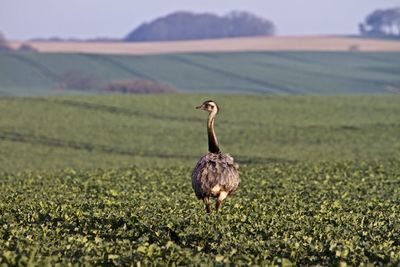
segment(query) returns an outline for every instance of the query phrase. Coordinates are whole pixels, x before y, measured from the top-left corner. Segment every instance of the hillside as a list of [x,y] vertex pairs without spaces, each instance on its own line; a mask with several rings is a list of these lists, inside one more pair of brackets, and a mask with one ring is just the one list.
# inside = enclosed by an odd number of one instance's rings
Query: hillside
[[216,125],[216,131],[218,135],[222,151],[231,153],[242,164],[261,164],[275,162],[305,162],[347,160],[386,160],[400,158],[400,96],[344,96],[340,97],[326,96],[246,96],[175,94],[176,95],[105,96],[26,98],[0,98],[0,171],[15,171],[29,169],[59,169],[69,167],[81,169],[138,166],[155,168],[157,166],[192,166],[207,149],[207,140],[205,128],[206,113],[195,109],[195,106],[210,98],[218,102],[221,109]]
[[38,53],[0,53],[0,95],[34,96],[39,95],[96,94],[102,92],[92,91],[62,90],[59,85],[63,78],[70,72],[78,73],[81,77],[88,77],[99,84],[117,80],[140,79],[161,81],[172,85],[182,92],[209,92],[290,94],[354,94],[399,92],[400,84],[400,53],[374,52],[367,52],[361,53],[351,52],[237,52],[233,53],[200,53],[151,55],[141,56],[88,54]]

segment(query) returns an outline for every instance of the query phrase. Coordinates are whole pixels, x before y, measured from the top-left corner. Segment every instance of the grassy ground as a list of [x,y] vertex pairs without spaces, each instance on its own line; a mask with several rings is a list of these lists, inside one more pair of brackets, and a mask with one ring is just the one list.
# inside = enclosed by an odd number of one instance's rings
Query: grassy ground
[[[267,266],[316,265],[322,266],[367,265],[398,266],[400,262],[399,220],[400,156],[400,97],[395,95],[361,96],[291,96],[195,95],[176,94],[168,95],[36,97],[28,98],[0,97],[0,265],[11,266],[101,265],[144,266],[151,264],[162,266],[195,265],[199,266],[228,265],[244,266],[255,265]],[[191,188],[190,173],[196,162],[207,150],[206,113],[193,108],[210,97],[219,103],[221,110],[216,122],[216,129],[223,151],[231,153],[240,164],[241,185],[235,195],[224,202],[221,213],[207,215],[201,202],[197,200]]]
[[114,80],[143,78],[167,82],[177,87],[182,92],[221,92],[289,94],[351,94],[399,92],[400,84],[400,53],[370,52],[361,53],[355,52],[239,52],[237,53],[208,53],[174,54],[146,56],[79,54],[5,53],[0,53],[0,95],[15,95],[24,96],[82,94],[82,92],[57,89],[57,85],[65,73],[77,72],[101,84]]
[[216,123],[216,129],[223,151],[231,154],[242,164],[261,164],[273,162],[325,161],[338,160],[385,160],[400,157],[400,96],[263,96],[191,95],[175,94],[158,96],[103,96],[27,98],[0,98],[0,171],[15,171],[29,169],[38,169],[49,170],[69,167],[82,169],[136,166],[148,167],[161,166],[193,166],[200,156],[207,152],[207,141],[205,125],[207,114],[193,108],[209,98],[213,98],[220,106],[221,110]]
[[241,172],[242,182],[236,195],[224,202],[221,213],[207,215],[201,202],[196,199],[191,189],[190,168],[156,168],[148,169],[136,168],[92,171],[68,170],[57,172],[25,172],[17,174],[0,174],[0,264],[7,266],[79,265],[112,266],[213,266],[217,265],[254,266],[340,266],[398,266],[400,262],[400,224],[398,218],[400,189],[399,161],[385,161],[372,163],[336,162],[323,163],[269,164],[262,167],[242,167]]

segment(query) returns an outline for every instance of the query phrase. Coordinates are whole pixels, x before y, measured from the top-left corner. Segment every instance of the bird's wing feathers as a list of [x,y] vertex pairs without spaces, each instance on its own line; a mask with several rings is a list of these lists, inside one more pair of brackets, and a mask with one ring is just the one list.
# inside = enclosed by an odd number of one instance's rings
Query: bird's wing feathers
[[230,194],[234,192],[237,188],[240,182],[239,175],[238,165],[234,161],[232,157],[228,155],[220,153],[217,154],[213,153],[208,153],[199,160],[192,174],[192,185],[197,197],[202,198],[209,195],[211,190],[214,186],[218,185]]

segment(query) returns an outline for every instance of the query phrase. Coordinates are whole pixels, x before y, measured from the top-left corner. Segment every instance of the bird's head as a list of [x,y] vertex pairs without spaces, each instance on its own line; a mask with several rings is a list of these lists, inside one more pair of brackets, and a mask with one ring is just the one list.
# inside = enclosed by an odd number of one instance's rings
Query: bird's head
[[210,112],[208,113],[215,112],[213,113],[218,113],[219,109],[218,105],[213,101],[212,100],[208,100],[204,102],[201,105],[196,107],[196,109],[200,109]]

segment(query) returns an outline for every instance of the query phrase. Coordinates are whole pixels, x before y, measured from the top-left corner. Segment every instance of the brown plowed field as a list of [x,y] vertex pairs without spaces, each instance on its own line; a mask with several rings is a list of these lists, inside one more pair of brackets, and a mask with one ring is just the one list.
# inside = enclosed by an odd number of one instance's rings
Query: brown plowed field
[[[153,42],[139,42],[135,43],[117,42],[52,42],[30,41],[27,43],[41,52],[82,53],[111,54],[129,54],[134,55],[176,53],[193,52],[215,52],[260,51],[348,51],[352,50],[361,51],[400,51],[400,41],[357,38],[329,36],[291,37],[259,37],[237,38],[205,40],[185,41]],[[14,48],[18,48],[21,44],[21,42],[16,41],[11,43]]]

